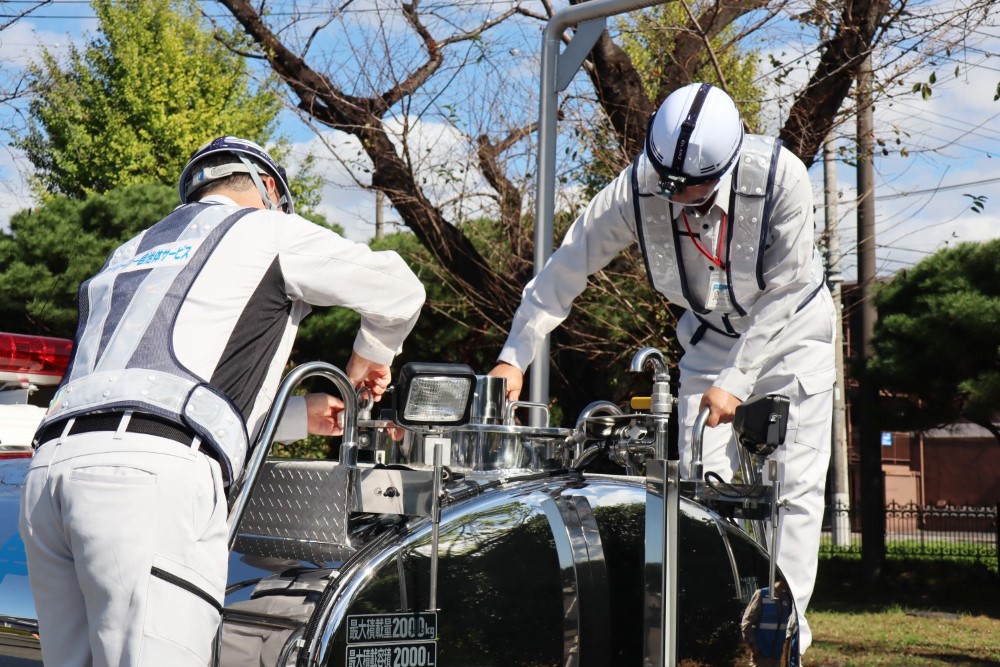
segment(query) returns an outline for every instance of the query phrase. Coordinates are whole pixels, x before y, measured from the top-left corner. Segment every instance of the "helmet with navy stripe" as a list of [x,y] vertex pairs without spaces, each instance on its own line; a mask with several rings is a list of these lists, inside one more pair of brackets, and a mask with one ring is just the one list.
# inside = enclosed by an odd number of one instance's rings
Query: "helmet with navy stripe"
[[[238,173],[248,174],[256,186],[264,203],[272,210],[283,210],[287,213],[293,213],[293,203],[285,170],[279,166],[262,147],[251,141],[231,136],[225,136],[216,138],[200,147],[192,156],[181,174],[179,181],[179,193],[182,204],[188,203],[197,191],[213,182]],[[260,177],[261,173],[275,178],[280,197],[278,202],[272,202]],[[218,159],[206,160],[212,156],[228,156],[232,156],[232,162]]]
[[723,90],[706,83],[693,83],[676,90],[668,96],[650,118],[644,150],[649,165],[655,170],[661,194],[668,196],[681,192],[684,188],[717,180],[726,174],[734,163],[741,149],[744,135],[743,127],[739,112],[734,102]]

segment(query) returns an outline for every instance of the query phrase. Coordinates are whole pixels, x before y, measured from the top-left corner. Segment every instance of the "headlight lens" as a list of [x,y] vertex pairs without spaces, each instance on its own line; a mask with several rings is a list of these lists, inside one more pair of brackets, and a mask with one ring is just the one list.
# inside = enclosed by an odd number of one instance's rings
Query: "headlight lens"
[[423,426],[436,428],[462,425],[468,422],[477,377],[470,367],[464,364],[409,362],[401,368],[396,385],[392,388],[394,417],[398,424],[405,427]]
[[472,386],[471,380],[466,377],[437,377],[426,376],[415,378],[411,381],[403,415],[405,421],[427,423],[454,423],[462,419],[467,409]]

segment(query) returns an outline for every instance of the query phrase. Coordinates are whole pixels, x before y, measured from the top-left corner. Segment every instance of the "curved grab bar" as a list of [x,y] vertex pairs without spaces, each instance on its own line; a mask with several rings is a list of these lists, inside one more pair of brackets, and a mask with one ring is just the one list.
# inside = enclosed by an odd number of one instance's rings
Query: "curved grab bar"
[[710,414],[710,408],[704,407],[697,417],[693,426],[691,478],[695,480],[701,480],[703,476],[703,466],[702,459],[704,431],[706,427],[708,418]]
[[567,443],[574,446],[574,459],[580,459],[584,452],[583,445],[586,440],[586,431],[585,427],[587,419],[601,414],[605,414],[614,416],[623,414],[623,412],[616,404],[606,400],[596,400],[589,404],[580,412],[572,434],[567,439]]
[[293,391],[304,379],[314,376],[321,376],[331,381],[339,391],[344,404],[343,437],[340,452],[340,463],[351,466],[357,464],[357,398],[354,388],[344,371],[328,363],[315,361],[302,364],[288,373],[280,384],[274,401],[268,412],[264,425],[256,439],[243,474],[231,490],[229,515],[227,521],[229,550],[234,546],[239,525],[248,504],[251,493],[258,481],[268,454],[273,444],[274,437],[288,401]]

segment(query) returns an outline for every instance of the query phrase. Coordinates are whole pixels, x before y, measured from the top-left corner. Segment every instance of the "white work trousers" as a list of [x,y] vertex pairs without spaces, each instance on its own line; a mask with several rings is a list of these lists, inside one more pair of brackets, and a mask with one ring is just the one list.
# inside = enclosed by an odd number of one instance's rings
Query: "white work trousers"
[[124,432],[91,432],[65,437],[45,443],[35,452],[22,492],[20,530],[26,549],[29,577],[38,615],[42,655],[46,667],[185,667],[209,663],[226,581],[228,560],[225,495],[218,463],[188,446],[155,436]]
[[[783,464],[780,498],[777,561],[794,597],[799,618],[800,652],[804,653],[811,643],[811,631],[804,615],[815,585],[819,546],[825,502],[824,493],[830,457],[835,359],[833,344],[833,308],[829,293],[824,289],[806,306],[772,342],[772,353],[754,385],[753,395],[782,394],[790,399],[788,425],[785,441],[771,456]],[[702,394],[711,387],[726,361],[734,340],[709,329],[694,346],[690,342],[700,323],[689,311],[681,318],[677,334],[685,352],[680,362],[680,382],[678,411],[681,469],[682,478],[690,478],[692,432]],[[739,468],[738,447],[729,424],[705,429],[703,437],[703,471],[715,471],[727,482]]]

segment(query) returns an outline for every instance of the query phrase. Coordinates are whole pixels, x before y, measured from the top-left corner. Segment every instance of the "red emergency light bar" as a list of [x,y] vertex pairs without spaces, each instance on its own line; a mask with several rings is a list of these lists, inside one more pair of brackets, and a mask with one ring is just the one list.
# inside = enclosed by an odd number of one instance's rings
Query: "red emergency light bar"
[[73,344],[71,340],[56,338],[14,334],[0,333],[0,382],[17,382],[23,384],[46,385],[58,385],[68,366]]

